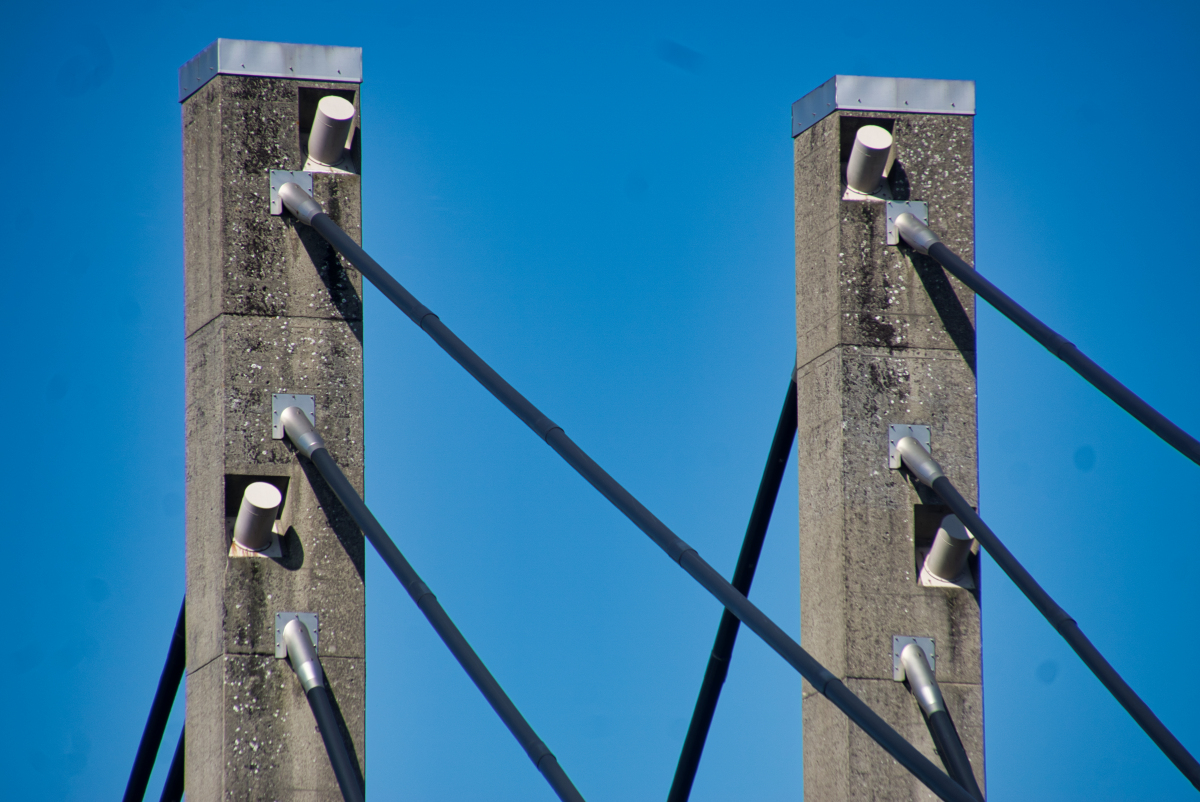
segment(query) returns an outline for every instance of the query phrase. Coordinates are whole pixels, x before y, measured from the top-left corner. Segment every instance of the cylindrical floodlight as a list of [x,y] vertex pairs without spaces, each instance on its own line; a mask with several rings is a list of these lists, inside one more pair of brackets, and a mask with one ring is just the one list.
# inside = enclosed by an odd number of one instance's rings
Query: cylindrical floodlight
[[942,519],[933,544],[925,560],[924,568],[936,578],[950,583],[963,572],[971,552],[974,539],[956,515],[947,515]]
[[879,189],[887,165],[893,142],[892,134],[880,126],[868,125],[858,128],[847,166],[847,181],[850,188],[865,194],[872,194]]
[[341,161],[345,152],[346,144],[355,115],[355,106],[342,97],[331,95],[321,99],[318,104],[308,142],[309,155],[315,160],[326,165],[334,165]]
[[246,488],[234,526],[234,539],[238,545],[249,550],[258,552],[266,549],[272,544],[272,528],[279,508],[282,502],[282,494],[274,485],[264,482],[254,482]]

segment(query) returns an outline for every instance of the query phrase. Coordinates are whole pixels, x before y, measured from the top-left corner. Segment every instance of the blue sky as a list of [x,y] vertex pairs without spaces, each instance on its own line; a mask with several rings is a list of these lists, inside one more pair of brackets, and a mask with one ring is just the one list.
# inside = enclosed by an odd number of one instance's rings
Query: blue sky
[[[4,259],[3,509],[0,658],[12,678],[0,718],[0,797],[39,800],[114,799],[122,792],[183,590],[183,394],[181,164],[176,68],[218,36],[363,47],[364,237],[367,250],[719,570],[731,572],[794,355],[791,103],[835,73],[976,80],[977,262],[982,271],[1191,433],[1200,433],[1195,326],[1197,214],[1193,200],[1200,50],[1194,4],[823,4],[339,4],[336,8],[219,2],[198,5],[45,3],[6,6],[3,150],[9,189],[0,196]],[[720,613],[718,605],[383,299],[366,289],[367,501],[589,800],[664,799]],[[1161,443],[983,303],[978,315],[981,509],[991,525],[1188,747],[1200,751],[1197,521],[1192,509],[1198,468]],[[1185,799],[1191,789],[994,565],[984,560],[985,718],[989,798],[997,800]],[[548,788],[373,553],[368,560],[368,792],[373,800],[551,800]],[[692,799],[796,800],[802,796],[800,680],[777,656],[743,631]],[[752,598],[794,636],[800,630],[795,465],[785,479]],[[183,716],[179,704],[166,739],[172,746]],[[170,746],[149,790],[157,799]]]

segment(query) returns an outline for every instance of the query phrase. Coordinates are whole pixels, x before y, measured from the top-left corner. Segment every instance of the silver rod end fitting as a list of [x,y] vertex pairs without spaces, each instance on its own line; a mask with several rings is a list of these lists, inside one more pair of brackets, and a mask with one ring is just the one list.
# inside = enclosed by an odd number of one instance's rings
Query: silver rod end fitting
[[946,710],[943,697],[923,652],[920,647],[913,643],[908,643],[901,652],[900,660],[905,672],[905,676],[918,703],[927,715]]
[[323,671],[306,626],[297,618],[293,618],[285,625],[282,638],[287,650],[288,658],[306,693],[315,687],[324,685]]
[[323,212],[322,207],[302,188],[294,182],[287,182],[281,186],[278,192],[280,198],[288,210],[298,219],[309,226],[316,214]]
[[895,223],[896,229],[903,239],[907,243],[915,250],[922,254],[928,254],[929,247],[940,242],[940,240],[929,227],[922,223],[911,213],[905,212],[897,217]]
[[325,443],[307,416],[299,407],[292,406],[285,409],[280,416],[285,432],[300,452],[306,457],[310,458],[315,450],[325,447]]
[[935,480],[945,476],[940,466],[917,440],[910,436],[904,436],[897,442],[896,448],[900,455],[904,465],[924,484],[931,487]]

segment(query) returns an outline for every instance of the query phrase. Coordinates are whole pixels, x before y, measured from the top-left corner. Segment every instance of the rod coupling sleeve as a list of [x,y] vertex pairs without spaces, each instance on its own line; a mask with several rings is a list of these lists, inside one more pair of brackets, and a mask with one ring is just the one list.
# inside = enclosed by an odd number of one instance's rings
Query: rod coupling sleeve
[[[930,246],[941,242],[929,227],[920,222],[915,216],[908,212],[904,212],[897,217],[895,223],[896,229],[903,239],[907,243],[915,250],[922,254],[928,254]],[[280,193],[282,198],[283,191],[281,188]]]
[[284,627],[283,640],[287,648],[288,659],[301,682],[302,686],[306,693],[315,687],[324,686],[323,671],[307,629],[299,619],[293,617]]
[[905,436],[897,442],[896,448],[901,456],[904,465],[923,483],[931,487],[938,478],[943,478],[944,474],[940,466],[917,440],[910,436]]
[[908,643],[901,652],[900,659],[905,671],[905,676],[918,703],[927,715],[946,710],[944,699],[922,650],[915,643]]
[[287,436],[292,440],[298,450],[306,457],[310,458],[315,450],[325,447],[325,443],[307,416],[300,408],[293,406],[287,408],[281,413],[280,418]]
[[280,198],[288,210],[298,219],[310,226],[315,215],[323,212],[321,205],[316,201],[302,188],[294,182],[287,182],[281,186],[278,192]]

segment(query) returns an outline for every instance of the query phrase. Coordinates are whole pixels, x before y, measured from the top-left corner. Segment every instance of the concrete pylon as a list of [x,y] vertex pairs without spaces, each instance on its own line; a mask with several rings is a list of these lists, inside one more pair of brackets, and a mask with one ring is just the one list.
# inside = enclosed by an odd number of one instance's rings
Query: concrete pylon
[[[305,170],[307,137],[320,99],[333,94],[359,107],[361,50],[221,39],[179,70],[183,125],[185,257],[187,595],[186,794],[189,802],[280,800],[335,802],[341,795],[303,691],[286,660],[276,658],[276,613],[316,613],[318,651],[351,755],[365,771],[365,673],[364,542],[361,534],[314,470],[287,441],[273,438],[273,393],[314,396],[316,421],[331,453],[361,492],[363,484],[362,320],[361,281],[318,236],[286,215],[271,215],[271,170]],[[360,133],[356,117],[344,162],[336,167],[309,164],[315,197],[350,236],[360,237]],[[283,497],[273,547],[260,555],[240,549],[232,543],[233,523],[246,487],[257,480],[276,485]]]
[[[952,250],[973,261],[973,134],[974,86],[972,82],[838,76],[793,104],[795,180],[801,627],[802,645],[904,736],[940,766],[919,707],[903,683],[894,680],[893,636],[933,639],[935,675],[983,787],[983,708],[978,557],[972,557],[958,584],[922,585],[922,559],[945,512],[936,496],[887,463],[890,424],[927,425],[933,454],[969,501],[977,499],[977,459],[974,296],[932,261],[903,245],[888,245],[888,211],[928,209],[928,223]],[[936,797],[807,685],[803,703],[805,799],[817,800],[924,800]],[[891,158],[878,162],[888,173],[872,195],[849,188],[845,172],[857,139],[862,143],[854,171],[878,156],[882,144],[892,140]]]

